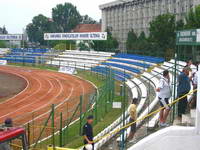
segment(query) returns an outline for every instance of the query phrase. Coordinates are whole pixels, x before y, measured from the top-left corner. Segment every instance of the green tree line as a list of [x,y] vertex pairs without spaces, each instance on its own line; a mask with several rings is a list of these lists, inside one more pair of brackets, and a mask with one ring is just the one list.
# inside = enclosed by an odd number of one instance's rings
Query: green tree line
[[126,48],[128,53],[133,53],[146,55],[150,55],[162,57],[169,59],[173,57],[176,45],[175,46],[176,36],[176,31],[180,30],[189,29],[195,29],[200,28],[200,6],[198,6],[194,9],[191,9],[187,15],[186,13],[185,19],[176,21],[175,16],[174,14],[165,14],[157,16],[155,19],[150,22],[149,34],[148,38],[143,31],[140,35],[138,35],[133,31],[135,30],[130,30],[127,36]]
[[[49,43],[49,46],[53,47],[57,45],[57,47],[63,47],[64,44],[68,45],[67,46],[68,48],[69,44],[74,45],[75,42],[73,41],[50,41],[48,44],[43,38],[43,36],[45,32],[54,33],[65,32],[69,32],[73,29],[79,24],[81,23],[86,24],[94,24],[98,22],[96,21],[87,15],[81,16],[79,12],[76,7],[73,4],[69,3],[65,3],[63,4],[58,4],[56,7],[52,8],[52,18],[49,18],[41,14],[37,15],[38,16],[33,17],[32,22],[27,25],[26,29],[29,39],[30,42],[33,42],[40,43],[40,45],[46,45],[46,47]],[[61,44],[60,46],[57,44]]]

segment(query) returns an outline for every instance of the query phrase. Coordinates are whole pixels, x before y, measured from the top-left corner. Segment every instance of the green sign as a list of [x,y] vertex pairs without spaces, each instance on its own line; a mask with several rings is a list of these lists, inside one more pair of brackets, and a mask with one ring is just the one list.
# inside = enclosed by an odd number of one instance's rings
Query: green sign
[[196,44],[200,44],[200,29],[196,29],[192,30],[188,30],[178,31],[176,34],[176,44],[179,45],[189,45]]

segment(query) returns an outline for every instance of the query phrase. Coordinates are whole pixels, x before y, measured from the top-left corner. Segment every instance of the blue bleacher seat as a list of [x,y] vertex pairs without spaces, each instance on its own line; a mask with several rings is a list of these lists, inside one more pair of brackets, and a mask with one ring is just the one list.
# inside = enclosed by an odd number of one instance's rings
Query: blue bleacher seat
[[142,67],[144,68],[148,68],[152,65],[136,62],[124,60],[114,59],[109,59],[107,60],[113,62],[126,63],[124,64],[129,64]]
[[122,69],[135,73],[139,74],[142,72],[140,70],[135,68],[123,65],[113,63],[109,63],[103,62],[102,65],[111,66]]
[[95,66],[97,67],[93,67],[92,70],[92,71],[96,71],[103,72],[107,74],[111,71],[113,73],[117,76],[118,76],[129,79],[131,78],[131,75],[127,73],[112,69],[108,68],[109,67]]
[[[109,74],[108,73],[107,71],[94,68],[92,68],[91,71],[99,73],[105,75]],[[119,76],[115,74],[114,77],[115,79],[122,82],[125,81],[125,77]]]
[[120,58],[131,59],[144,61],[154,63],[163,63],[164,62],[164,58],[161,58],[149,56],[136,55],[130,54],[124,54],[120,53],[112,57]]

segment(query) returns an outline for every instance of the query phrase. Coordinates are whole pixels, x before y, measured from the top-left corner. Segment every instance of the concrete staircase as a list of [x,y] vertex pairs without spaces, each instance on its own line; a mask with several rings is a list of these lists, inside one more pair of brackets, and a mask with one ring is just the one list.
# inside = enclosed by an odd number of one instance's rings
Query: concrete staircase
[[191,109],[189,113],[185,114],[182,115],[182,120],[175,119],[173,123],[173,125],[189,126],[195,126],[195,121],[196,113],[196,109]]

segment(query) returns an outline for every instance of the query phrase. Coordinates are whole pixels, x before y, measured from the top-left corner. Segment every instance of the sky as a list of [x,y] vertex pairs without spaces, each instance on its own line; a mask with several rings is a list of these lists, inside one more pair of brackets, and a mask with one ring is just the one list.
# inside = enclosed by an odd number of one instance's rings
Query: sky
[[82,16],[83,15],[87,14],[91,17],[96,20],[99,20],[101,17],[101,12],[99,8],[99,5],[109,2],[114,1],[112,0],[0,0],[0,27],[4,26],[5,25],[9,33],[15,34],[16,33],[22,33],[23,28],[25,28],[27,24],[31,23],[32,18],[38,14],[42,14],[48,17],[51,17],[51,12],[53,7],[54,7],[58,4],[66,2],[70,2],[76,6]]

